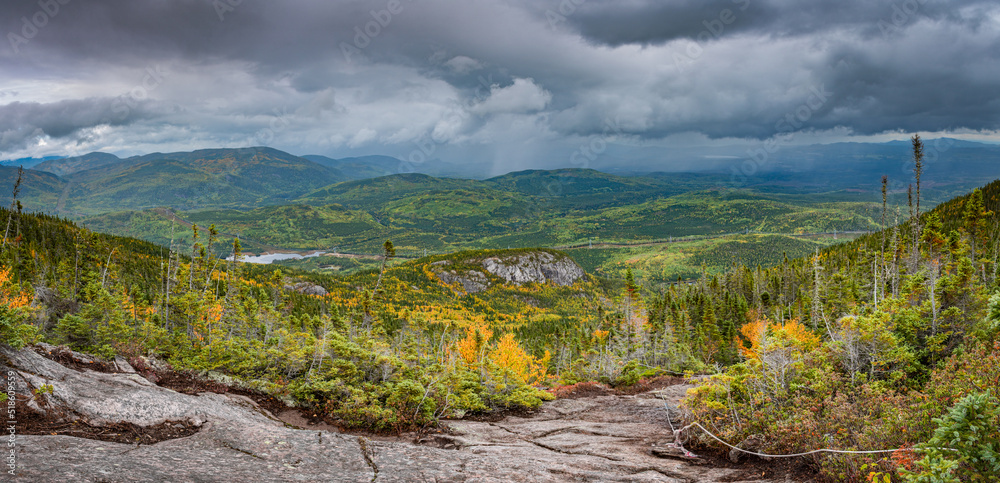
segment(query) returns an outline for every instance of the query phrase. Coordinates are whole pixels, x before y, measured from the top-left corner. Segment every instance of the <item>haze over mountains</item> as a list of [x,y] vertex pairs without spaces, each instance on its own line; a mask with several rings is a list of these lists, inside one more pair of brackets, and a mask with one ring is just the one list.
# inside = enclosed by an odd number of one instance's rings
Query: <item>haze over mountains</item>
[[[590,271],[617,277],[625,265],[648,279],[663,280],[696,276],[703,262],[714,271],[735,262],[779,263],[783,253],[802,256],[838,240],[832,233],[871,231],[879,226],[880,176],[889,175],[891,206],[905,206],[907,185],[913,177],[909,145],[899,142],[773,147],[740,152],[735,148],[707,148],[699,152],[667,153],[675,157],[690,156],[692,168],[684,172],[649,171],[637,165],[614,165],[602,157],[604,171],[580,167],[512,172],[498,176],[455,177],[456,166],[434,161],[416,164],[381,155],[335,159],[319,155],[298,156],[268,147],[149,154],[125,158],[98,152],[77,157],[43,160],[28,168],[20,199],[26,208],[71,218],[96,231],[136,237],[165,246],[191,243],[190,225],[217,225],[225,242],[215,246],[223,251],[237,235],[248,252],[339,250],[372,255],[390,238],[404,256],[483,248],[588,246],[594,240],[616,246],[577,254]],[[1000,146],[947,139],[928,139],[922,188],[923,206],[930,206],[1000,177]],[[683,247],[669,245],[675,237],[735,237]],[[17,168],[0,166],[0,182],[13,183]],[[800,238],[810,233],[830,237],[821,241]],[[648,243],[644,250],[620,248],[633,243]]]
[[[118,210],[166,206],[182,210],[205,208],[249,208],[283,203],[302,197],[323,197],[313,190],[345,190],[349,187],[332,188],[335,183],[406,173],[420,173],[436,177],[486,179],[489,173],[481,171],[462,174],[459,166],[433,161],[416,164],[388,156],[376,155],[336,159],[318,155],[298,156],[267,147],[235,149],[208,149],[189,152],[155,153],[125,158],[99,152],[68,158],[16,161],[29,168],[22,198],[30,209],[65,215],[79,215]],[[628,181],[594,174],[586,183],[576,174],[574,183],[547,186],[543,180],[523,177],[514,182],[502,176],[491,180],[496,187],[556,198],[606,191],[614,196],[633,196],[637,188],[622,190],[615,183],[645,185],[643,197],[665,195],[656,191],[675,187],[678,179],[697,180],[695,188],[721,187],[797,193],[816,193],[849,190],[876,192],[880,176],[888,174],[893,190],[904,190],[912,168],[904,142],[881,143],[843,143],[777,148],[768,153],[765,146],[753,149],[719,147],[661,153],[670,162],[618,165],[613,162],[613,149],[589,165],[591,169],[628,177]],[[925,171],[928,188],[952,194],[1000,176],[1000,146],[945,138],[929,140]],[[15,170],[12,160],[0,167],[0,182],[12,182]],[[435,182],[445,187],[468,187],[468,183],[455,180]],[[376,196],[383,201],[394,196],[387,193]],[[567,173],[587,171],[570,169],[556,172]],[[390,190],[405,189],[402,184]],[[680,176],[678,172],[698,174]],[[427,188],[425,179],[420,189]]]

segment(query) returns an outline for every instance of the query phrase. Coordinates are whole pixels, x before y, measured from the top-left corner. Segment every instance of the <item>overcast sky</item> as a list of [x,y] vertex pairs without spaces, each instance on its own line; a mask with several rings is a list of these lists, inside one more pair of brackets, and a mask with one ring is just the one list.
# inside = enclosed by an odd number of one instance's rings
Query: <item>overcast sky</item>
[[485,164],[497,172],[536,167],[585,166],[608,151],[645,153],[702,145],[753,145],[778,135],[781,143],[900,140],[915,132],[1000,142],[1000,5],[996,1],[894,0],[348,0],[9,0],[0,7],[0,159],[106,151],[121,155],[218,147],[268,145],[297,154],[351,155],[379,154]]

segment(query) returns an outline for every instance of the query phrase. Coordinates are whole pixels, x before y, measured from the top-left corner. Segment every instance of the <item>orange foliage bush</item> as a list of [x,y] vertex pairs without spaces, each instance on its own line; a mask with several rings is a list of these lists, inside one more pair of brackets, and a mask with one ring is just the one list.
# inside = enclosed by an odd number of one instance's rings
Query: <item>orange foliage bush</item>
[[20,287],[12,281],[10,268],[0,268],[0,302],[9,307],[15,309],[27,306],[32,302],[34,297],[32,292],[28,291],[21,291]]
[[468,367],[473,368],[478,368],[481,364],[485,346],[488,344],[494,332],[484,323],[473,324],[466,327],[466,334],[464,338],[456,342],[456,350]]
[[[817,336],[796,319],[789,320],[783,324],[774,323],[760,316],[754,312],[750,312],[749,317],[752,321],[742,326],[739,330],[745,340],[751,344],[748,348],[739,338],[734,342],[744,359],[759,359],[761,355],[774,346],[791,348],[806,352],[810,351],[820,346],[821,342]],[[770,332],[771,338],[767,338]]]

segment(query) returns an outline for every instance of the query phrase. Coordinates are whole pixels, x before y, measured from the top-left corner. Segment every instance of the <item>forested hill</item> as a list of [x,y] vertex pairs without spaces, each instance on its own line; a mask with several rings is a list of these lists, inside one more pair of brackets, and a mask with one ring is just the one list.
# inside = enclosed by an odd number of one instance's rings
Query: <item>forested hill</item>
[[[971,221],[967,216],[966,209],[970,200],[979,195],[974,192],[956,198],[935,207],[930,213],[937,213],[942,222],[945,229],[949,231],[963,228],[968,229],[967,224]],[[997,228],[996,217],[1000,215],[1000,178],[986,185],[980,189],[983,204],[986,209],[994,213],[994,218],[988,221],[995,230]],[[973,200],[974,204],[979,202]]]
[[[577,274],[563,282],[517,278],[532,265],[545,275],[544,263],[559,263],[559,273],[581,273],[561,252],[534,249],[478,251],[432,256],[340,277],[311,273],[289,273],[217,258],[213,247],[223,243],[215,229],[195,228],[183,244],[165,248],[132,239],[95,234],[56,217],[0,211],[9,236],[0,250],[0,338],[15,345],[43,340],[110,357],[155,354],[180,368],[221,372],[325,414],[344,427],[400,431],[432,424],[437,418],[535,406],[552,395],[540,388],[596,380],[624,387],[652,375],[687,371],[716,374],[694,391],[686,403],[694,419],[728,441],[739,442],[753,436],[763,452],[786,453],[828,448],[863,450],[912,447],[932,440],[936,430],[970,424],[995,428],[1000,422],[998,404],[986,390],[1000,385],[1000,295],[996,295],[1000,240],[1000,181],[910,218],[921,193],[913,192],[913,205],[889,203],[871,218],[886,229],[768,268],[740,266],[656,291],[642,289],[629,272],[622,283]],[[922,471],[955,462],[948,453],[932,460],[906,450],[897,455],[818,455],[810,460],[829,477],[860,481],[870,472]],[[989,464],[965,459],[949,469],[959,476]],[[975,421],[934,420],[947,414],[974,414]],[[382,253],[391,260],[396,248],[386,241]],[[227,250],[241,252],[234,239]]]
[[[75,216],[121,210],[169,206],[175,209],[216,208],[249,208],[283,203],[321,187],[349,179],[338,170],[272,148],[257,147],[240,149],[212,149],[172,153],[155,153],[121,159],[108,153],[92,153],[84,156],[46,161],[25,172],[31,178],[24,183],[25,189],[20,198],[28,210]],[[11,185],[16,168],[2,167],[0,171],[0,180]],[[5,205],[10,201],[6,189],[0,200]]]
[[[192,242],[168,248],[133,239],[96,234],[57,217],[0,210],[9,237],[0,247],[0,343],[19,346],[40,341],[61,344],[109,359],[119,354],[134,361],[149,356],[167,361],[177,369],[220,372],[254,387],[319,411],[341,426],[375,431],[410,430],[433,424],[440,417],[459,417],[467,413],[534,407],[553,396],[537,387],[552,379],[548,366],[552,356],[533,356],[515,333],[517,327],[563,320],[565,324],[594,315],[599,301],[612,296],[561,253],[537,250],[478,252],[424,259],[399,268],[362,272],[343,279],[239,263],[241,248],[237,239],[229,246],[236,259],[227,261],[215,256],[213,245],[221,242],[214,227],[193,231]],[[489,291],[472,295],[472,288],[451,277],[457,268],[471,269],[473,280]],[[541,278],[516,279],[522,260],[525,268]],[[391,260],[395,249],[386,241],[384,255]],[[546,277],[556,277],[554,284],[546,284]]]
[[957,454],[905,449],[923,443],[995,455],[996,435],[982,440],[960,428],[972,426],[996,427],[1000,420],[1000,405],[995,398],[1000,382],[1000,295],[997,291],[997,267],[1000,242],[1000,180],[919,215],[919,223],[909,217],[914,206],[886,206],[886,229],[769,269],[743,267],[688,285],[673,287],[651,304],[650,323],[684,329],[677,332],[702,361],[723,363],[728,367],[688,399],[695,417],[728,441],[741,441],[753,435],[765,453],[792,453],[827,448],[862,450],[904,448],[891,457],[815,455],[809,458],[830,478],[859,482],[872,474],[898,475],[909,471],[966,478],[1000,471],[995,459],[968,459],[956,464]]
[[[981,315],[977,310],[985,306],[983,297],[997,287],[1000,256],[1000,179],[966,195],[955,198],[921,214],[918,225],[908,218],[911,207],[886,205],[885,216],[887,229],[864,235],[852,241],[816,250],[816,255],[786,260],[772,268],[737,266],[719,275],[707,275],[696,281],[674,286],[659,298],[650,316],[667,324],[697,328],[694,345],[701,348],[703,360],[730,363],[740,360],[740,346],[732,341],[742,338],[738,328],[761,318],[769,318],[775,321],[797,320],[823,333],[839,318],[849,315],[871,315],[887,308],[904,296],[909,297],[907,304],[925,311],[935,320],[942,313],[968,322]],[[938,361],[941,355],[927,353],[924,362]],[[950,345],[948,351],[959,342],[955,339],[943,342]]]
[[62,296],[72,297],[89,281],[88,277],[102,276],[105,281],[120,281],[146,297],[152,297],[159,283],[163,263],[169,251],[165,248],[142,240],[93,232],[79,227],[71,221],[54,216],[36,213],[18,213],[0,207],[0,228],[6,231],[0,262],[7,271],[7,282],[60,291]]

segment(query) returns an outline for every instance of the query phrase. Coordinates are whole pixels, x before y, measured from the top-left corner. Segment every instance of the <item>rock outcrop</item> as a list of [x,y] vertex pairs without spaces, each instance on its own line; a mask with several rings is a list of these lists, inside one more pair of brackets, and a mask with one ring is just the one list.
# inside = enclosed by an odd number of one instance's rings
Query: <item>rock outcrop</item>
[[462,286],[464,291],[468,294],[477,293],[487,289],[490,285],[487,276],[482,272],[474,270],[460,273],[455,270],[441,271],[437,275],[440,280],[447,284],[458,283]]
[[[607,395],[578,399],[561,399],[545,405],[538,413],[525,417],[508,417],[496,422],[447,421],[445,433],[426,437],[418,444],[401,441],[374,441],[368,437],[290,427],[243,395],[206,393],[188,396],[153,384],[134,372],[98,372],[80,367],[67,367],[28,349],[16,350],[0,346],[0,369],[22,401],[37,388],[45,387],[44,395],[30,396],[38,411],[52,411],[93,424],[131,423],[145,426],[170,421],[187,421],[201,425],[197,433],[152,444],[126,444],[60,435],[16,435],[15,481],[48,482],[328,481],[335,482],[505,482],[610,481],[648,482],[741,481],[739,471],[695,466],[681,460],[655,458],[650,448],[671,440],[662,400],[652,393],[629,396]],[[675,386],[658,395],[675,402],[688,386]],[[111,370],[128,362],[118,361],[102,366]]]
[[[125,444],[66,436],[16,435],[16,480],[38,482],[97,482],[236,481],[271,482],[304,481],[354,482],[429,481],[451,482],[468,481],[500,482],[522,480],[529,468],[508,467],[502,459],[471,457],[466,453],[404,443],[371,441],[359,436],[291,428],[244,396],[204,393],[193,396],[158,387],[134,373],[106,373],[68,368],[27,349],[18,351],[0,347],[4,378],[13,373],[11,384],[22,399],[44,385],[51,386],[51,393],[34,397],[36,411],[58,411],[71,419],[79,418],[95,425],[125,422],[144,426],[170,421],[190,421],[202,427],[195,435],[148,445]],[[553,481],[557,479],[541,477],[533,481]]]
[[533,251],[535,252],[520,253],[504,256],[490,257],[483,260],[482,265],[488,272],[510,283],[518,284],[529,283],[545,283],[550,281],[560,286],[569,286],[585,276],[584,270],[571,259],[565,256],[558,256],[546,251]]
[[324,287],[310,282],[300,282],[293,284],[288,284],[284,285],[284,290],[293,290],[308,295],[326,296],[328,292]]
[[536,283],[542,284],[550,282],[562,286],[570,286],[585,276],[585,271],[571,259],[564,255],[541,250],[504,253],[483,257],[472,257],[462,261],[464,265],[479,265],[484,271],[473,269],[447,269],[451,262],[446,260],[432,262],[433,270],[437,277],[446,284],[460,284],[466,294],[472,294],[486,290],[491,284],[491,277],[494,282],[515,284]]

